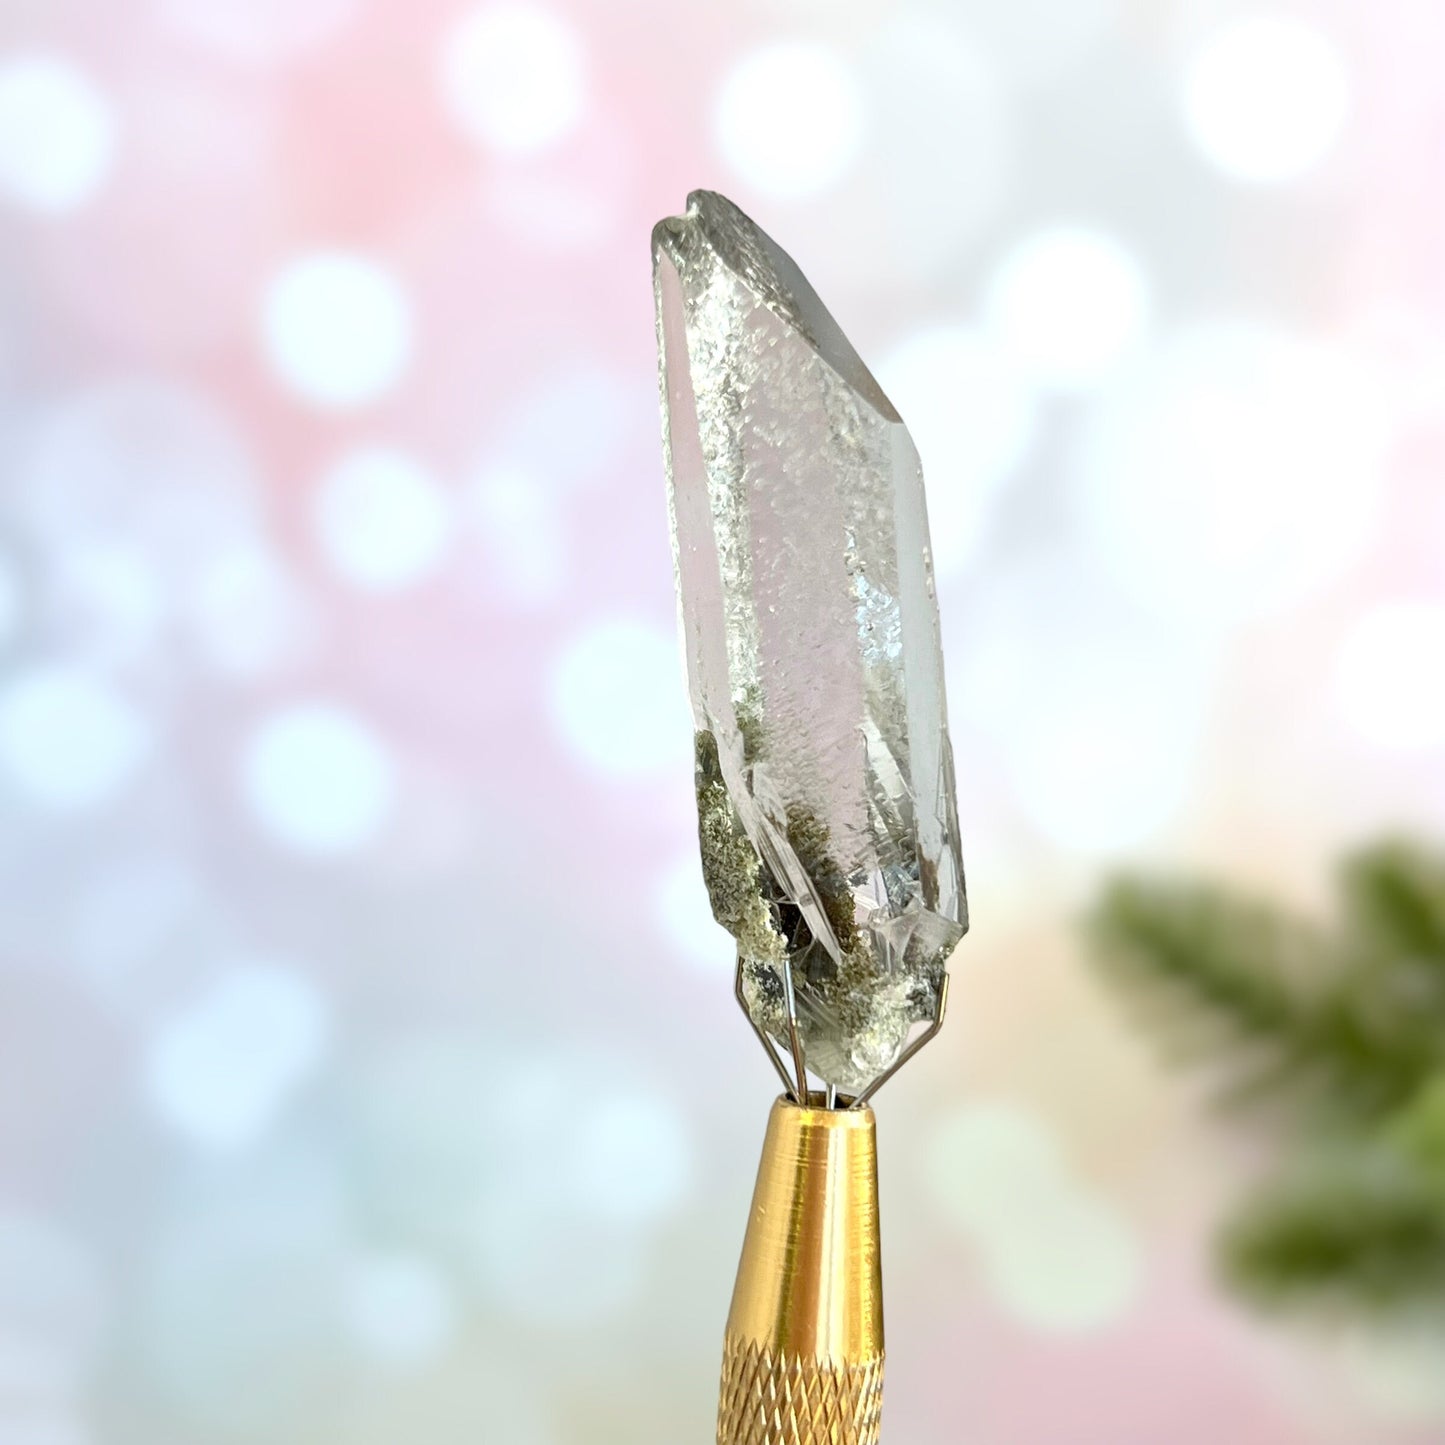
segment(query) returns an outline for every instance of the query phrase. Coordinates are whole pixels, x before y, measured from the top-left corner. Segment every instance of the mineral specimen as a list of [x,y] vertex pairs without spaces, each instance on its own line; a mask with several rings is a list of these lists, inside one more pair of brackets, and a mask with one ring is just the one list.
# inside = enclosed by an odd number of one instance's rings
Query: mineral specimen
[[938,627],[920,461],[900,417],[792,260],[732,203],[712,192],[696,192],[683,215],[657,224],[653,249],[665,446],[680,609],[696,732],[696,782],[704,873],[715,916],[737,939],[746,1005],[759,1028],[786,1044],[785,972],[791,973],[808,1070],[840,1090],[858,1093],[896,1061],[915,1022],[933,1019],[948,957],[967,925]]

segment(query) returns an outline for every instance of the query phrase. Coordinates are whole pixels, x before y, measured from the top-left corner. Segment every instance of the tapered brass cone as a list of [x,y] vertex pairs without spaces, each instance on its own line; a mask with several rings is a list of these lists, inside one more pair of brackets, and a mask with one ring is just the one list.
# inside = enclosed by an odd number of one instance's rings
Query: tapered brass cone
[[875,1118],[871,1110],[803,1107],[784,1097],[773,1105],[726,1330],[717,1437],[718,1445],[875,1445],[879,1434],[884,1360],[884,1340],[878,1215]]

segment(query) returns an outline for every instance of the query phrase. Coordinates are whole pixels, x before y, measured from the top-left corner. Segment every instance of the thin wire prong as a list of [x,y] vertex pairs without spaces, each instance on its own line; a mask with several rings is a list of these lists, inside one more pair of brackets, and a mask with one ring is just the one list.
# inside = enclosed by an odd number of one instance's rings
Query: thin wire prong
[[807,1106],[809,1096],[805,1058],[798,1026],[796,1000],[790,959],[785,959],[783,974],[784,995],[787,1012],[791,1050],[797,1076],[796,1101],[802,1108]]
[[791,1095],[795,1087],[779,1054],[771,1038],[757,1025],[747,1005],[743,990],[743,960],[739,955],[735,976],[735,998],[778,1074],[787,1093]]
[[869,1084],[855,1099],[851,1107],[863,1107],[874,1094],[900,1069],[940,1032],[946,1013],[949,979],[949,975],[945,973],[940,984],[935,1016],[928,1029],[905,1048],[898,1058],[888,1069]]

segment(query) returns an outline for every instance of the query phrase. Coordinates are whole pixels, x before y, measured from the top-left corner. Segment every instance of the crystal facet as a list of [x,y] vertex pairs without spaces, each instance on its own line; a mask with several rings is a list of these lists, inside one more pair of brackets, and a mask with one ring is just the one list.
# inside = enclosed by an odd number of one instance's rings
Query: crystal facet
[[715,916],[737,938],[746,1005],[761,1030],[786,1043],[785,973],[790,967],[808,1068],[845,1092],[862,1090],[896,1060],[914,1023],[933,1018],[948,956],[967,925],[938,625],[919,458],[901,419],[792,260],[734,205],[716,193],[690,195],[687,214],[658,223],[653,244],[664,432],[680,608],[696,729],[697,791],[704,873]]

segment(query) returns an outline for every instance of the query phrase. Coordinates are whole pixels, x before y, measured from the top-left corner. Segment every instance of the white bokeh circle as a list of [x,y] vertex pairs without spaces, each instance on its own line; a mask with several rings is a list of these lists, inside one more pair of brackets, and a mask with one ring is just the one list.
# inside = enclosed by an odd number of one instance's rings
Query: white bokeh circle
[[735,939],[714,918],[696,852],[670,865],[655,883],[653,895],[656,921],[663,939],[683,961],[709,975],[731,977],[736,961]]
[[798,198],[820,193],[841,178],[856,158],[866,131],[866,114],[862,86],[847,61],[833,49],[808,41],[779,41],[745,55],[725,74],[714,105],[713,134],[721,157],[738,176],[760,192],[773,196]]
[[451,509],[447,495],[435,477],[413,457],[393,448],[366,446],[344,455],[323,475],[313,501],[313,526],[322,553],[339,576],[363,588],[391,591],[417,582],[434,569],[445,553],[451,525]]
[[550,682],[550,712],[560,739],[579,761],[600,773],[626,778],[671,770],[684,761],[692,732],[687,717],[683,668],[675,638],[664,627],[625,616],[594,623],[570,638],[553,665]]
[[[495,1167],[478,1208],[474,1259],[485,1285],[518,1317],[553,1326],[594,1325],[628,1307],[641,1289],[643,1259],[661,1219],[675,1213],[692,1186],[693,1148],[684,1113],[658,1084],[636,1074],[626,1060],[572,1053],[566,1056],[538,1054],[512,1059],[504,1076],[497,1079],[488,1116]],[[567,1082],[569,1069],[595,1081],[580,1095]]]
[[963,327],[937,326],[913,333],[888,354],[876,372],[881,385],[906,422],[917,446],[926,479],[930,537],[935,568],[942,577],[958,571],[978,552],[993,500],[1025,458],[1033,436],[1036,410],[1035,390],[1023,369],[986,335]]
[[611,479],[632,454],[640,438],[630,378],[615,367],[590,358],[552,369],[505,420],[499,455],[534,476],[536,486],[554,496],[573,494]]
[[519,609],[541,608],[556,600],[565,587],[567,575],[567,530],[564,510],[554,489],[526,470],[512,464],[484,464],[467,488],[466,509],[474,538],[486,558],[485,579],[489,587],[500,591]]
[[369,1357],[395,1367],[415,1367],[430,1360],[446,1349],[456,1330],[458,1310],[453,1293],[440,1271],[424,1258],[399,1254],[380,1254],[363,1257],[354,1264],[348,1283],[347,1320],[354,1338]]
[[1181,740],[1171,709],[1151,709],[1141,687],[1112,699],[1107,696],[1102,678],[1083,691],[1069,690],[1068,697],[1079,709],[1066,722],[1060,714],[1050,724],[1037,719],[1022,729],[1008,748],[1008,772],[1017,799],[1032,826],[1053,845],[1078,858],[1106,858],[1131,853],[1154,841],[1182,820],[1189,802],[1194,770],[1192,756],[1179,751]]
[[987,327],[1007,354],[1040,383],[1065,388],[1084,387],[1100,379],[1138,346],[1146,328],[1149,306],[1147,278],[1139,261],[1114,238],[1084,225],[1062,224],[1031,234],[1006,254],[988,282],[984,300]]
[[0,650],[7,649],[21,629],[26,615],[26,590],[21,578],[19,568],[8,554],[0,553]]
[[1069,0],[1065,5],[1053,0],[1012,0],[1007,4],[972,7],[967,12],[968,25],[992,59],[1002,78],[1012,85],[1041,85],[1053,81],[1074,67],[1088,64],[1090,52],[1102,50],[1123,25],[1119,15],[1122,0]]
[[[50,1423],[49,1407],[64,1408],[68,1400],[88,1385],[109,1312],[104,1276],[85,1241],[42,1213],[22,1212],[13,1205],[0,1212],[0,1380],[4,1386],[7,1409],[5,1424],[28,1403],[42,1422]],[[4,1423],[0,1424],[0,1441],[9,1439]]]
[[257,478],[245,440],[228,414],[207,394],[176,381],[141,374],[108,381],[68,395],[39,413],[12,478],[11,505],[14,515],[47,562],[34,573],[35,605],[51,626],[50,641],[72,659],[108,669],[159,655],[170,624],[187,611],[226,557],[248,547],[259,531]]
[[1005,1228],[1021,1194],[1054,1187],[1064,1168],[1055,1136],[1032,1112],[1010,1103],[983,1100],[953,1109],[935,1121],[929,1133],[924,1161],[925,1185],[937,1209],[950,1223],[969,1235],[985,1237]]
[[343,251],[319,251],[293,259],[270,282],[263,304],[262,331],[267,357],[279,380],[301,399],[325,410],[345,410],[370,404],[389,392],[401,379],[412,360],[413,326],[410,302],[398,279],[388,268],[371,258]]
[[1334,677],[1335,702],[1346,723],[1362,738],[1382,750],[1402,752],[1445,748],[1445,602],[1402,599],[1376,604],[1355,619],[1346,632],[1337,653]]
[[1182,627],[1176,618],[1150,616],[1118,593],[1110,578],[1065,544],[1037,546],[980,579],[973,603],[979,620],[947,654],[950,715],[999,761],[1009,802],[1040,838],[1075,859],[1117,856],[1156,841],[1186,815],[1196,778],[1201,734],[1209,721],[1219,648],[1209,630]]
[[0,773],[16,792],[33,803],[60,813],[80,812],[112,802],[131,783],[152,752],[154,728],[149,718],[97,674],[64,664],[41,664],[11,674],[0,691]]
[[643,1243],[635,1232],[620,1232],[606,1222],[576,1211],[567,1200],[554,1202],[511,1191],[498,1191],[483,1201],[476,1233],[476,1265],[482,1280],[498,1301],[519,1318],[551,1329],[595,1328],[632,1305],[644,1288]]
[[63,635],[75,638],[75,652],[103,665],[124,663],[157,642],[167,615],[169,600],[163,574],[139,546],[120,540],[108,541],[82,534],[56,557],[50,580],[48,603]]
[[208,0],[202,5],[190,0],[155,0],[160,17],[177,32],[224,57],[255,65],[282,63],[314,50],[340,31],[357,13],[359,0]]
[[1439,1367],[1439,1337],[1434,1328],[1423,1322],[1384,1333],[1361,1324],[1332,1336],[1329,1349],[1329,1367],[1347,1382],[1351,1402],[1363,1408],[1382,1432],[1404,1429],[1436,1434],[1445,1418],[1445,1377]]
[[1052,1134],[1034,1114],[1010,1102],[984,1101],[953,1109],[934,1125],[925,1154],[925,1184],[936,1208],[976,1251],[997,1303],[1022,1324],[1048,1333],[1083,1334],[1114,1324],[1132,1308],[1141,1290],[1142,1260],[1136,1240],[1118,1211],[1072,1176]]
[[184,970],[173,971],[158,962],[182,955],[191,960],[225,926],[218,922],[224,910],[204,883],[195,864],[189,859],[137,847],[122,857],[107,858],[99,869],[75,888],[73,914],[58,935],[68,959],[95,999],[113,1016],[129,1021],[150,1018],[158,1008],[170,1007],[174,988],[186,977]]
[[148,1100],[158,1119],[189,1142],[206,1149],[227,1150],[248,1146],[265,1133],[295,1088],[317,1067],[326,1047],[330,1016],[324,999],[312,982],[292,969],[269,964],[250,964],[230,969],[202,993],[163,1021],[145,1056],[145,1086]]
[[277,841],[304,854],[329,855],[348,853],[366,845],[382,830],[392,810],[396,788],[395,764],[387,745],[367,723],[344,707],[324,702],[304,702],[285,707],[264,718],[248,740],[242,760],[241,779],[245,800],[259,825]]
[[274,674],[301,663],[308,655],[322,630],[317,611],[304,584],[275,549],[260,540],[244,541],[217,553],[189,590],[184,613],[186,626],[205,666],[217,676],[247,681]]
[[207,565],[214,553],[248,534],[257,523],[257,478],[245,437],[230,415],[206,393],[182,382],[139,374],[101,383],[62,397],[38,415],[10,492],[15,512],[39,543],[56,551],[93,546],[106,555],[128,548],[169,585]]
[[1333,150],[1348,120],[1351,103],[1350,74],[1340,50],[1325,34],[1301,17],[1256,12],[1230,21],[1208,38],[1190,64],[1184,83],[1184,111],[1188,130],[1203,156],[1226,175],[1244,182],[1262,184],[1285,182],[1314,170]]
[[1178,333],[1108,393],[1091,419],[1078,449],[1077,487],[1083,530],[1114,578],[1151,610],[1223,623],[1292,606],[1342,574],[1367,552],[1380,519],[1393,418],[1378,378],[1358,356],[1251,322],[1202,323]]
[[454,121],[469,137],[504,154],[529,154],[553,145],[576,127],[585,111],[586,58],[580,36],[567,18],[550,8],[523,0],[499,0],[462,13],[444,36],[441,60],[442,101]]
[[51,1399],[37,1406],[14,1413],[0,1427],[0,1445],[95,1445],[95,1438],[73,1403]]
[[1119,1211],[1097,1196],[1070,1185],[1020,1196],[984,1249],[985,1272],[997,1299],[1014,1319],[1034,1330],[1054,1334],[1084,1334],[1112,1327],[1129,1314],[1141,1294],[1143,1263],[1137,1238]]
[[[972,262],[977,245],[995,226],[1020,178],[1014,117],[995,53],[980,42],[973,20],[939,6],[889,6],[869,22],[869,38],[855,60],[865,92],[868,133],[858,166],[837,198],[838,209],[818,218],[819,242],[834,251],[833,266],[849,266],[859,285],[874,288],[881,267],[920,295],[949,295],[960,266]],[[845,214],[852,244],[841,248],[832,241]],[[962,183],[940,184],[940,158],[945,156],[947,173]]]
[[669,1215],[686,1196],[691,1178],[691,1143],[681,1111],[665,1094],[654,1090],[616,1088],[599,1092],[582,1113],[576,1160],[577,1186],[597,1215],[619,1224],[644,1225]]
[[20,208],[49,216],[76,211],[94,197],[105,182],[117,147],[116,123],[108,100],[83,69],[62,54],[39,52],[13,54],[0,61],[0,195]]

